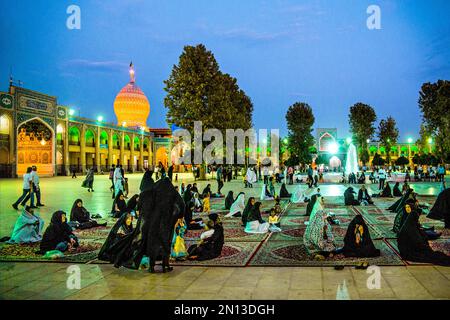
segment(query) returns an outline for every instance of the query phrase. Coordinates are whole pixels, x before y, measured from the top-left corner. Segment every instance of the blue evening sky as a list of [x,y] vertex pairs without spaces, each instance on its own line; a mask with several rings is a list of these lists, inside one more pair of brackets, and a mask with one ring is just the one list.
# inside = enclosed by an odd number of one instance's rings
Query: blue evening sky
[[[450,0],[423,1],[359,0],[296,1],[280,0],[263,1],[237,0],[216,1],[198,0],[183,1],[179,0],[152,1],[138,0],[70,0],[27,0],[9,1],[1,0],[0,23],[0,90],[7,90],[9,73],[11,67],[15,78],[24,81],[24,87],[57,96],[59,104],[79,108],[82,116],[94,118],[101,114],[109,121],[115,121],[113,102],[116,94],[128,81],[128,65],[131,59],[135,63],[137,83],[149,98],[151,109],[148,125],[152,127],[166,127],[165,117],[163,80],[167,79],[184,46],[202,43],[213,52],[222,70],[237,78],[240,86],[251,98],[255,107],[253,120],[256,128],[278,128],[286,134],[285,114],[288,107],[296,101],[307,102],[312,106],[316,119],[315,127],[337,127],[339,136],[344,138],[348,133],[348,107],[359,101],[372,105],[376,110],[379,119],[392,115],[397,121],[403,141],[409,136],[418,137],[420,114],[417,102],[421,83],[450,78]],[[367,6],[375,4],[381,7],[381,30],[369,30],[366,26]],[[73,3],[81,7],[81,30],[66,29],[67,7]]]

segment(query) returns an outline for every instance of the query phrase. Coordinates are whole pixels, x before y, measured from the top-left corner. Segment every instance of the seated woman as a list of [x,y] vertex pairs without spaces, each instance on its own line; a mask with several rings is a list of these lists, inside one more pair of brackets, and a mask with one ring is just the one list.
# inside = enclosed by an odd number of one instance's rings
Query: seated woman
[[81,199],[77,199],[74,203],[71,210],[70,217],[70,222],[72,222],[76,223],[76,228],[82,230],[96,227],[100,226],[104,227],[108,224],[106,222],[102,224],[98,224],[96,220],[91,219],[91,214],[83,207],[83,203]]
[[436,200],[427,217],[431,219],[438,220],[443,220],[445,223],[445,228],[450,228],[450,188],[448,188],[441,192],[438,196]]
[[127,205],[123,194],[122,191],[119,191],[113,203],[111,213],[114,218],[119,218],[121,217],[123,213],[127,212]]
[[240,193],[237,198],[231,206],[229,213],[224,217],[241,217],[243,212],[245,208],[245,197],[244,193]]
[[22,209],[22,213],[17,219],[11,236],[7,243],[12,244],[20,244],[33,243],[38,242],[42,240],[42,230],[44,225],[44,221],[39,215],[35,214],[33,208],[27,206]]
[[304,191],[303,190],[302,186],[299,185],[296,190],[292,195],[291,200],[291,202],[296,203],[304,203],[308,202],[311,196],[312,192],[313,189],[309,189],[309,188]]
[[120,240],[127,236],[132,234],[133,230],[133,217],[131,213],[125,212],[119,219],[112,228],[110,232],[99,253],[98,258],[104,261],[108,261],[115,264],[116,255],[123,249],[116,246]]
[[225,199],[225,208],[226,210],[230,210],[230,209],[232,205],[235,200],[234,199],[233,191],[229,191]]
[[279,215],[282,213],[282,208],[280,203],[280,199],[281,198],[277,197],[275,199],[275,204],[273,208],[274,209],[276,214]]
[[287,187],[286,189],[286,184],[284,183],[282,183],[280,191],[280,198],[291,198],[292,194],[288,192]]
[[264,184],[263,183],[262,188],[260,198],[261,201],[266,200],[273,200],[274,198],[270,192],[268,188],[268,185]]
[[211,184],[207,184],[207,185],[203,190],[201,196],[202,199],[203,197],[204,199],[205,195],[213,193],[211,191]]
[[[192,245],[188,250],[189,258],[190,260],[194,260],[201,261],[213,259],[219,257],[221,254],[224,243],[224,232],[222,224],[219,217],[217,213],[213,213],[208,216],[211,222],[207,222],[213,232],[214,233],[209,232],[208,236],[203,236],[203,239],[197,244]],[[205,231],[207,232],[211,230]]]
[[400,197],[402,196],[402,192],[400,191],[399,182],[396,182],[393,189],[393,196],[396,197]]
[[393,197],[391,188],[388,181],[387,183],[386,181],[386,184],[383,190],[379,195],[379,197],[388,197],[392,198]]
[[365,182],[366,178],[364,172],[361,172],[361,173],[358,178],[358,184],[365,184]]
[[275,189],[273,181],[275,179],[272,177],[269,178],[268,188],[270,195],[267,195],[273,198],[275,198],[276,194],[275,193]]
[[196,191],[193,195],[194,208],[194,212],[198,213],[203,212],[203,204],[199,197],[198,193]]
[[137,194],[135,194],[128,200],[127,205],[127,212],[129,212],[134,216],[139,216],[139,205],[138,207],[139,201],[139,195]]
[[304,244],[310,254],[315,254],[315,259],[324,259],[324,257],[331,257],[335,254],[337,249],[332,232],[331,226],[328,221],[328,217],[325,213],[321,204],[321,199],[318,199],[315,204],[311,214],[311,217],[308,224],[303,237]]
[[309,202],[307,203],[305,216],[310,216],[315,205],[319,196],[320,195],[314,194],[311,198]]
[[410,188],[404,193],[402,197],[389,207],[388,208],[389,211],[397,213],[397,212],[403,208],[405,203],[407,199],[412,198],[416,199],[415,198],[415,193],[412,191],[414,190]]
[[361,188],[358,193],[358,202],[363,204],[366,205],[372,205],[374,204],[369,194],[367,189],[366,189],[365,185],[362,185]]
[[401,189],[402,197],[410,188],[409,184],[406,182],[405,181],[402,187],[402,191]]
[[344,201],[346,206],[351,205],[357,206],[361,204],[359,202],[356,198],[355,200],[354,194],[356,193],[353,188],[354,187],[348,187],[344,193]]
[[177,220],[177,221],[174,228],[174,232],[172,241],[171,258],[177,260],[185,260],[188,254],[186,248],[184,238],[185,233],[187,229],[183,216]]
[[450,266],[450,257],[443,252],[433,251],[428,242],[428,238],[424,231],[421,228],[419,224],[419,214],[412,212],[407,217],[398,235],[398,248],[403,259],[415,262],[428,263],[445,266]]
[[260,208],[261,204],[261,202],[256,202],[247,218],[247,223],[244,231],[247,233],[267,233],[270,225],[262,219]]
[[197,230],[202,229],[204,228],[204,224],[202,218],[193,218],[193,212],[195,208],[195,202],[193,198],[186,202],[185,205],[184,218],[187,225],[187,229],[190,230]]
[[52,216],[50,224],[45,231],[40,245],[40,254],[44,254],[49,251],[58,250],[64,252],[72,248],[78,247],[78,240],[76,236],[72,233],[71,227],[67,224],[66,219],[66,213],[62,211],[56,211]]
[[344,238],[344,246],[342,250],[345,257],[359,257],[363,258],[368,257],[376,257],[380,256],[380,250],[375,248],[370,235],[369,230],[362,216],[358,214],[350,223],[347,229],[346,234]]
[[205,212],[209,214],[211,210],[210,207],[210,192],[208,192],[203,194],[203,212]]
[[248,216],[250,213],[250,212],[255,204],[255,199],[254,197],[250,197],[243,211],[241,221],[242,219],[242,226],[245,227],[247,223]]
[[371,183],[377,183],[376,176],[375,178],[374,172],[371,172],[369,176],[369,179]]

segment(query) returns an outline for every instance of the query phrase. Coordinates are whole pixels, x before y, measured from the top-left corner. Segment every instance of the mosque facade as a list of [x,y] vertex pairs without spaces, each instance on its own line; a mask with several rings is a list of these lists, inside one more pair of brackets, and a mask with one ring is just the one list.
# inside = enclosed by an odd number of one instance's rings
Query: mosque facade
[[147,98],[140,88],[136,85],[133,66],[130,64],[130,81],[118,94],[114,102],[117,123],[107,123],[103,121],[85,118],[73,114],[69,108],[59,104],[56,97],[10,84],[9,92],[0,92],[0,177],[20,177],[31,165],[36,165],[41,176],[69,175],[72,171],[83,173],[91,167],[97,172],[108,172],[112,164],[121,164],[127,172],[139,172],[150,166],[155,166],[161,162],[166,167],[171,164],[170,150],[172,149],[172,141],[171,130],[167,128],[148,128],[146,125],[150,110],[150,105]]

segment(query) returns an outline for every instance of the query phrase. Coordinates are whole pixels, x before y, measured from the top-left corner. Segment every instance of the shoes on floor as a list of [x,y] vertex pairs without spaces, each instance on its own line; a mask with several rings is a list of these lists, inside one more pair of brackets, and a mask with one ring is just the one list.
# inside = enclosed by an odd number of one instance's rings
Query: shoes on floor
[[46,206],[44,204],[38,203],[37,206],[41,207]]

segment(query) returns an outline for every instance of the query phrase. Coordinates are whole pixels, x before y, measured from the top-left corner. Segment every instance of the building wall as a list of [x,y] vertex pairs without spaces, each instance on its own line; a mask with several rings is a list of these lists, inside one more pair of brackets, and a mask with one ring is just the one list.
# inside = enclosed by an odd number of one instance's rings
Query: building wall
[[[24,123],[35,121],[45,124],[51,131],[52,137],[50,169],[43,172],[39,170],[39,163],[36,164],[41,175],[69,175],[71,170],[83,172],[92,167],[98,172],[108,172],[112,164],[122,164],[128,172],[143,171],[146,166],[151,166],[155,164],[155,147],[165,146],[168,160],[172,137],[167,135],[158,137],[158,145],[154,144],[154,134],[149,131],[142,131],[118,126],[89,119],[70,116],[68,107],[57,105],[56,98],[26,89],[11,86],[9,93],[0,93],[0,117],[2,127],[0,131],[0,177],[16,177],[24,169],[17,165],[18,152],[19,127]],[[31,163],[24,163],[25,168]]]

